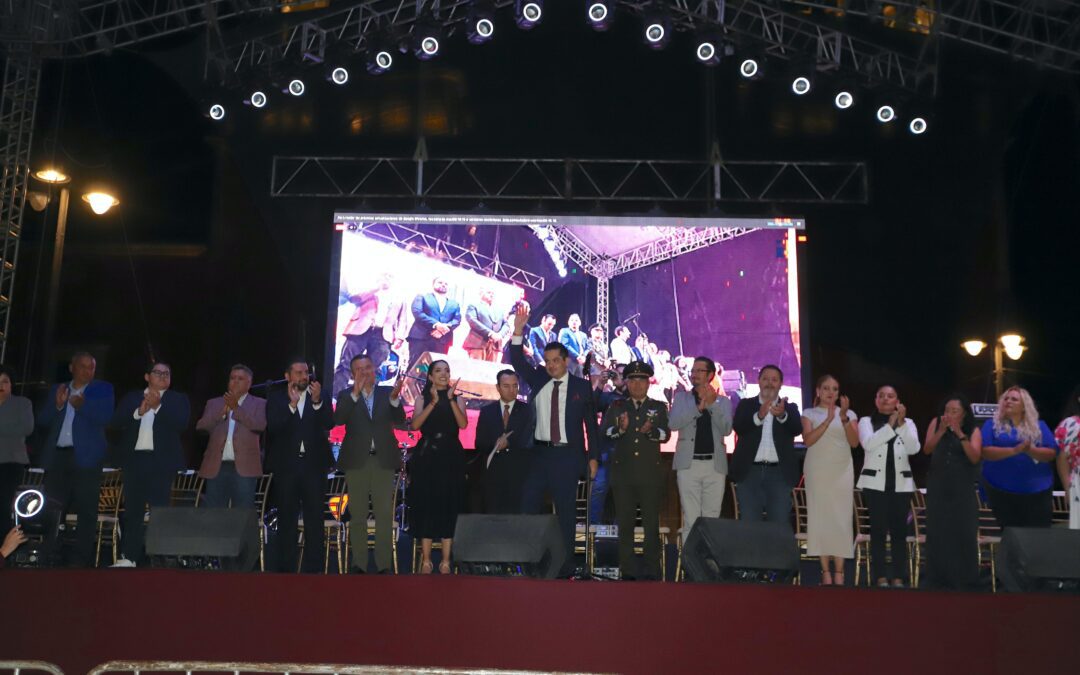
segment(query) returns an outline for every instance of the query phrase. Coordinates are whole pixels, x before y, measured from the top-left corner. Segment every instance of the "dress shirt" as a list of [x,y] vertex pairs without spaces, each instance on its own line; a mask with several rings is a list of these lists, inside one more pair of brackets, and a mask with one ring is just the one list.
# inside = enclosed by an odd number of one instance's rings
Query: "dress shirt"
[[629,346],[626,341],[616,338],[611,341],[610,346],[610,353],[611,357],[616,363],[625,365],[634,360],[633,355]]
[[[363,392],[359,395],[354,392],[349,392],[353,402],[357,404],[362,396],[370,418],[373,418],[374,394],[374,388],[369,392]],[[400,398],[396,398],[390,397],[390,404],[396,408],[400,404]],[[375,446],[375,440],[373,435],[370,451],[374,454]]]
[[[235,456],[233,444],[233,437],[236,424],[232,409],[227,413],[228,421],[228,427],[227,436],[223,450],[222,461],[235,461]],[[245,394],[237,400],[237,407],[242,406],[248,395],[249,394]]]
[[434,293],[434,294],[440,313],[444,312],[449,297],[445,294]]
[[[308,393],[306,387],[300,396],[295,407],[290,403],[290,409],[302,418],[304,414]],[[299,452],[299,454],[302,458],[305,454],[305,445],[301,442]],[[319,410],[322,405],[322,400],[320,402],[312,406],[314,410]]]
[[535,399],[537,417],[534,438],[539,441],[550,442],[551,414],[551,399],[554,388],[553,382],[557,381],[561,382],[559,394],[559,409],[554,413],[558,415],[561,443],[567,443],[566,422],[566,407],[568,396],[568,384],[570,375],[567,373],[557,380],[553,379],[546,383],[539,391]]
[[513,412],[514,406],[517,402],[516,399],[512,401],[508,402],[504,401],[500,399],[499,402],[500,409],[499,411],[501,420],[503,412],[507,410],[507,406],[509,406],[509,411],[508,409],[507,414],[508,418]]
[[[763,420],[759,419],[757,412],[752,417],[754,424],[762,428],[761,440],[755,458],[755,463],[760,462],[778,463],[779,460],[773,437],[773,427],[772,422],[774,417],[770,411]],[[787,420],[787,411],[780,417],[775,419],[782,424]],[[759,404],[764,404],[765,402],[759,394],[758,400]]]
[[73,382],[68,385],[69,395],[68,400],[65,404],[65,415],[56,445],[59,447],[74,447],[72,428],[74,416],[76,411],[70,402],[72,396],[82,395],[87,385],[76,389]]
[[[134,410],[133,418],[140,421],[140,427],[134,450],[138,451],[154,451],[153,434],[153,425],[157,412],[160,408],[160,402],[158,406],[147,411],[146,415],[140,415],[138,407]],[[144,389],[144,395],[149,392],[149,388]],[[163,397],[164,390],[160,393]]]

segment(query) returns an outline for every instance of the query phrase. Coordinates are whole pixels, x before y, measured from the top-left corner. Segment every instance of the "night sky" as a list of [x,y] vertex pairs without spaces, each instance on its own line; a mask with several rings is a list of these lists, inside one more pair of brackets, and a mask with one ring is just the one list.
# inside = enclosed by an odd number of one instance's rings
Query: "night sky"
[[[223,390],[229,364],[244,360],[260,380],[278,376],[291,354],[306,349],[318,362],[324,342],[332,212],[369,206],[346,200],[270,199],[270,161],[274,154],[411,156],[422,125],[433,157],[657,158],[705,159],[713,133],[724,158],[734,160],[855,160],[869,163],[871,203],[823,207],[720,205],[733,215],[793,215],[807,218],[809,238],[802,248],[813,374],[836,373],[859,414],[869,413],[877,384],[894,383],[922,429],[941,396],[956,389],[980,401],[992,397],[989,355],[971,359],[958,346],[963,339],[1014,328],[1027,337],[1028,350],[1012,377],[1031,389],[1046,419],[1056,421],[1067,393],[1080,378],[1080,303],[1072,254],[1080,248],[1074,199],[1079,186],[1077,80],[980,51],[945,43],[938,98],[919,102],[933,110],[932,133],[914,139],[899,124],[885,130],[873,122],[868,93],[852,111],[834,111],[825,81],[805,100],[789,95],[778,62],[761,82],[740,82],[731,59],[710,70],[694,62],[690,35],[678,35],[663,53],[643,46],[637,19],[621,15],[606,34],[586,27],[577,3],[550,3],[544,24],[527,33],[514,28],[510,15],[500,14],[495,42],[475,47],[456,34],[436,60],[420,64],[410,55],[396,55],[395,70],[377,78],[355,69],[346,89],[335,89],[307,70],[309,93],[301,100],[274,99],[264,113],[242,108],[243,90],[232,90],[227,122],[216,125],[202,116],[203,32],[87,59],[50,63],[45,72],[35,134],[36,161],[55,156],[75,177],[73,193],[89,180],[110,182],[123,204],[106,218],[93,218],[76,197],[70,218],[55,356],[61,361],[77,345],[99,352],[99,374],[124,388],[139,386],[148,348],[173,364],[175,388],[191,391],[196,406]],[[42,240],[51,252],[51,229],[42,230],[44,217],[27,211],[7,360],[34,379],[41,378],[40,334],[48,269],[38,267]],[[663,207],[691,214],[699,205]]]

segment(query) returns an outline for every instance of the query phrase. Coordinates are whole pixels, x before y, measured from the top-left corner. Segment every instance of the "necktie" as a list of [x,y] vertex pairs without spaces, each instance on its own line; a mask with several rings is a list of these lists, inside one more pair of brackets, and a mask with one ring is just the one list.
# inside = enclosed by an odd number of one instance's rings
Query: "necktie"
[[550,423],[550,442],[554,444],[560,443],[561,439],[559,419],[560,415],[559,408],[559,387],[561,382],[557,380],[552,381],[553,386],[551,398]]
[[502,419],[504,429],[507,427],[510,415],[510,404],[504,404],[504,407]]

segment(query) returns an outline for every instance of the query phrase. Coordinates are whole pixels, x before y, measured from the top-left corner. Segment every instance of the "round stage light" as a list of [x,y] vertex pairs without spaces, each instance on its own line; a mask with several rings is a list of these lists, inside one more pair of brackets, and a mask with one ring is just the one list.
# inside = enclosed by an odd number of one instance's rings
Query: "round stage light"
[[600,23],[606,20],[609,15],[609,9],[605,3],[599,2],[593,2],[588,8],[587,12],[589,20],[593,23]]
[[208,111],[208,115],[212,120],[219,121],[225,117],[225,109],[222,105],[218,104],[214,104],[210,106]]
[[305,85],[303,81],[299,79],[293,79],[288,84],[287,90],[289,94],[298,97],[303,95],[305,91]]
[[42,492],[36,489],[27,489],[16,496],[14,503],[14,512],[16,516],[16,526],[19,518],[27,519],[32,518],[42,511],[45,505],[45,498]]
[[392,66],[393,60],[392,54],[388,51],[383,50],[376,53],[374,61],[377,67],[384,71],[389,69]]
[[716,56],[717,52],[716,47],[712,42],[704,41],[697,46],[695,53],[698,60],[705,63],[712,61]]
[[836,108],[843,110],[847,109],[853,106],[854,102],[854,97],[852,93],[847,91],[841,91],[835,95],[834,102]]
[[483,38],[489,38],[493,36],[494,30],[494,24],[489,18],[481,18],[475,22],[475,31],[477,35]]
[[658,44],[664,39],[666,32],[663,25],[659,23],[650,23],[645,30],[645,36],[647,41],[652,44]]
[[349,79],[349,73],[347,69],[343,67],[335,67],[331,73],[331,81],[337,85],[343,85],[347,83]]
[[528,2],[523,7],[521,13],[523,18],[531,23],[535,23],[539,21],[542,15],[542,8],[537,2]]
[[438,53],[440,46],[438,39],[433,36],[427,36],[422,39],[420,45],[422,53],[427,56],[433,56]]
[[249,101],[252,106],[256,108],[262,108],[266,106],[268,101],[266,93],[256,89],[250,96]]
[[923,117],[916,117],[911,120],[908,126],[910,132],[915,135],[920,135],[926,132],[928,128],[928,123]]
[[745,78],[753,78],[759,73],[759,65],[756,59],[748,58],[742,61],[739,68],[740,75]]
[[811,88],[810,80],[804,76],[800,76],[793,79],[791,87],[794,94],[799,95],[804,95],[810,92]]
[[876,119],[882,123],[888,123],[894,120],[896,115],[895,109],[889,105],[881,105],[876,112]]

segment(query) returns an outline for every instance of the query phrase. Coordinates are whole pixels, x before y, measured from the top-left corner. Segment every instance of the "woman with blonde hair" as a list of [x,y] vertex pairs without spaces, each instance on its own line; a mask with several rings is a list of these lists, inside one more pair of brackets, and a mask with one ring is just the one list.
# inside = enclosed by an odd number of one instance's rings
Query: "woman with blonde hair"
[[1001,527],[1047,527],[1051,526],[1053,474],[1052,464],[1056,458],[1058,447],[1052,431],[1039,417],[1036,407],[1030,395],[1025,389],[1015,386],[1006,390],[1000,398],[994,417],[984,423],[981,432],[983,445],[981,453],[984,485],[995,517]]
[[807,451],[804,467],[807,503],[807,554],[819,557],[821,569],[821,586],[844,585],[844,560],[853,557],[853,498],[854,476],[851,448],[859,445],[857,417],[849,408],[848,396],[841,396],[838,381],[832,375],[823,375],[818,379],[815,391],[815,407],[803,411],[802,419],[803,438]]

